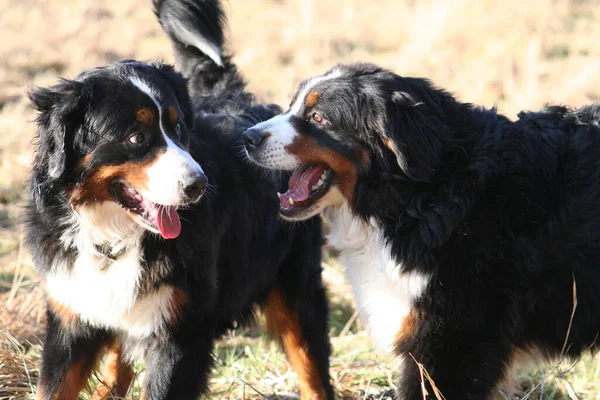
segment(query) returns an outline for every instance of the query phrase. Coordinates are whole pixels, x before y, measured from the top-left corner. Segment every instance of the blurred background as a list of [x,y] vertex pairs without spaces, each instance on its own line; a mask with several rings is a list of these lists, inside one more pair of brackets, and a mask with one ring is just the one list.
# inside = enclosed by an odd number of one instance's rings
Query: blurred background
[[[465,101],[497,108],[512,118],[522,109],[536,109],[549,102],[576,106],[600,100],[600,1],[570,0],[375,0],[224,0],[228,19],[228,48],[258,99],[287,106],[298,83],[304,78],[325,72],[337,62],[364,61],[378,63],[402,75],[427,77]],[[171,50],[154,17],[149,0],[0,0],[0,207],[0,400],[30,398],[36,380],[39,353],[43,339],[44,306],[43,294],[23,244],[19,216],[32,149],[34,115],[24,95],[28,87],[54,84],[59,77],[73,77],[83,70],[113,61],[129,58],[173,61]],[[355,312],[343,272],[334,255],[325,251],[325,275],[332,301],[331,329],[333,348],[332,373],[339,398],[378,399],[382,391],[395,385],[394,363],[375,351]],[[212,378],[213,398],[263,398],[267,395],[297,391],[296,378],[276,345],[265,339],[261,329],[233,333],[216,348],[217,368]],[[559,362],[527,373],[515,372],[516,395],[498,391],[499,399],[600,399],[600,357],[588,357],[579,363]],[[131,398],[138,396],[135,387]]]

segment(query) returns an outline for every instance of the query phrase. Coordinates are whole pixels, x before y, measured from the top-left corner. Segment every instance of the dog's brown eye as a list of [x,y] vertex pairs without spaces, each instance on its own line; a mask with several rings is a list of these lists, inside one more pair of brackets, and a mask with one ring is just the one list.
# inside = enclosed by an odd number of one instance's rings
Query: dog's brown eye
[[324,121],[324,119],[319,113],[315,112],[312,114],[312,118],[315,122],[319,123],[323,123]]
[[129,142],[133,144],[140,144],[146,141],[147,137],[146,133],[138,132],[129,137]]

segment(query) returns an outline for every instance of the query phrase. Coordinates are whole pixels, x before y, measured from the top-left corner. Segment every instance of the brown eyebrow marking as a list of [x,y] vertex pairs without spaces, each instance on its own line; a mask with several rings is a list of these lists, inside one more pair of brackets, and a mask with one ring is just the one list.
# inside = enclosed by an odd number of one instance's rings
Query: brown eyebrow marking
[[176,124],[179,119],[179,116],[175,108],[176,107],[170,106],[168,108],[168,115],[170,120],[173,125]]
[[136,119],[140,122],[146,125],[152,125],[152,124],[154,120],[154,113],[151,109],[147,108],[141,108],[137,111],[136,115]]
[[305,99],[305,103],[307,107],[313,107],[317,104],[319,96],[319,92],[315,91],[312,91],[307,95]]

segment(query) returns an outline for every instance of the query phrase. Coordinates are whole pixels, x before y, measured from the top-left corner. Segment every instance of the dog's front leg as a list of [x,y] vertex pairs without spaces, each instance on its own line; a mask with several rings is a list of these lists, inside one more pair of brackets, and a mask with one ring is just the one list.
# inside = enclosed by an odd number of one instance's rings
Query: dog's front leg
[[78,321],[76,317],[65,309],[56,309],[60,307],[49,304],[47,314],[47,333],[42,354],[42,365],[36,393],[36,400],[77,400],[80,392],[86,387],[88,380],[96,366],[104,345],[109,339],[107,334],[88,327]]
[[[501,332],[501,327],[487,331],[482,328],[459,323],[452,327],[453,322],[429,315],[428,320],[416,325],[412,337],[406,339],[399,352],[402,359],[401,377],[397,393],[397,400],[423,400],[426,394],[428,399],[442,398],[440,394],[447,400],[480,400],[489,398],[497,383],[503,378],[510,355],[510,344],[501,338],[493,335],[494,332]],[[451,327],[447,329],[438,329],[445,325]]]
[[[146,353],[146,377],[141,398],[143,400],[176,400],[196,399],[207,391],[207,382],[213,361],[212,354],[214,339],[214,334],[211,328],[204,326],[202,328],[178,329],[178,332],[167,337],[156,338]],[[198,326],[202,326],[202,322],[198,322]]]

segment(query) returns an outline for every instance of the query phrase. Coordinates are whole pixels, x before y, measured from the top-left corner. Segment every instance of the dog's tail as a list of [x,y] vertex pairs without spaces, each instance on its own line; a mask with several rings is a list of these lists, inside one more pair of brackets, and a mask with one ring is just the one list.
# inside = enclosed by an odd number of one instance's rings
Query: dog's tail
[[225,17],[219,0],[153,0],[154,10],[163,29],[172,41],[178,66],[189,81],[189,87],[195,108],[200,108],[207,111],[206,107],[215,108],[222,108],[234,104],[238,107],[253,102],[252,96],[245,91],[245,83],[229,56],[223,54],[223,48],[224,40],[223,27],[225,23]]

